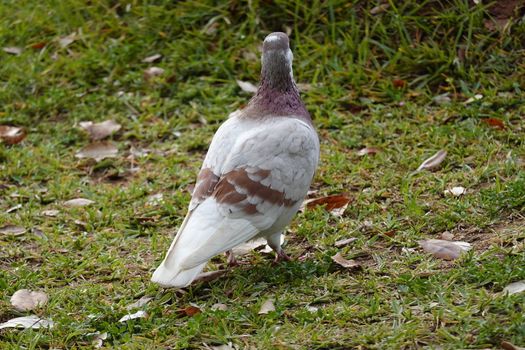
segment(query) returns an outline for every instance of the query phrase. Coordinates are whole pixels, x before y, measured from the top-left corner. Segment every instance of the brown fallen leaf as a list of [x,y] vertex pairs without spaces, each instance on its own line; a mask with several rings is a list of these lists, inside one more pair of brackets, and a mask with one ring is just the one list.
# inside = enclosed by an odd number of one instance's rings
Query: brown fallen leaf
[[0,125],[0,140],[1,140],[6,143],[12,145],[20,143],[26,136],[26,133],[24,129],[20,127],[17,127],[5,125]]
[[118,153],[118,149],[113,143],[106,141],[102,142],[98,142],[92,143],[86,146],[80,150],[75,154],[75,157],[80,158],[91,158],[98,162],[106,158],[111,158],[116,157]]
[[33,291],[26,289],[22,289],[15,292],[12,296],[10,300],[13,307],[17,310],[23,312],[30,311],[43,306],[48,303],[48,297],[46,293],[39,291]]
[[70,207],[72,208],[77,207],[81,207],[88,206],[96,202],[93,201],[88,199],[82,198],[76,198],[64,202],[63,205],[66,207]]
[[214,280],[220,277],[225,274],[228,270],[218,270],[214,271],[210,271],[199,274],[193,281],[192,284],[195,284],[199,282],[209,282]]
[[22,49],[19,47],[4,47],[3,50],[5,52],[13,55],[17,55],[17,56],[21,54],[22,53]]
[[503,130],[506,128],[504,123],[501,119],[495,118],[483,118],[482,121],[487,124],[495,128]]
[[32,44],[29,46],[33,49],[38,50],[44,48],[47,44],[47,42],[39,42]]
[[249,93],[253,94],[257,92],[257,87],[253,84],[251,82],[247,82],[239,80],[236,80],[237,83],[241,90],[247,93]]
[[18,226],[14,225],[6,225],[2,227],[0,227],[0,235],[13,236],[18,236],[24,234],[27,230],[23,227]]
[[380,149],[373,147],[367,147],[360,149],[357,153],[358,156],[373,155],[378,154],[376,153],[380,152]]
[[165,71],[163,68],[157,67],[150,67],[144,70],[144,78],[145,80],[149,80],[155,77],[163,75]]
[[348,260],[345,258],[338,252],[338,253],[330,258],[336,263],[345,268],[352,269],[360,268],[362,264],[360,264],[354,260]]
[[302,205],[309,209],[319,206],[325,206],[325,210],[329,211],[329,212],[338,217],[342,215],[347,207],[351,199],[345,195],[334,195],[330,196],[322,197],[319,198],[306,200]]
[[402,88],[406,87],[407,83],[405,80],[401,79],[394,79],[392,82],[393,86],[396,88]]
[[143,63],[152,63],[162,58],[162,55],[160,54],[154,54],[152,55],[147,57],[142,60]]
[[264,314],[268,314],[268,313],[276,310],[272,299],[267,299],[261,306],[259,312],[257,313],[261,315]]
[[179,311],[180,314],[190,317],[192,317],[202,312],[201,309],[195,306],[191,305],[190,305]]
[[88,132],[89,135],[92,140],[100,140],[105,138],[113,134],[121,129],[121,125],[116,122],[112,120],[108,120],[98,123],[94,123],[90,121],[84,121],[79,123],[80,127]]
[[435,154],[431,157],[427,159],[417,168],[416,172],[418,172],[425,169],[429,170],[437,167],[442,163],[445,158],[447,154],[447,150],[440,150]]
[[469,250],[473,247],[467,242],[459,241],[450,241],[438,239],[429,239],[427,240],[423,240],[418,242],[425,252],[432,254],[434,257],[446,260],[454,260],[460,257],[461,254]]
[[502,349],[507,350],[525,350],[525,347],[523,347],[517,346],[511,343],[506,341],[502,341],[501,344],[500,343]]

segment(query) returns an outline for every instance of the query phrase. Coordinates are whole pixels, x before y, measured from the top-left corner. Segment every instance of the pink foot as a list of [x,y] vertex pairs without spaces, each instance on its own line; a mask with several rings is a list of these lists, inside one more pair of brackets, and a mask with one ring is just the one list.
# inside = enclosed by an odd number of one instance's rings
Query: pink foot
[[275,258],[273,262],[275,264],[277,264],[283,261],[290,261],[292,260],[282,249],[281,251],[277,253]]

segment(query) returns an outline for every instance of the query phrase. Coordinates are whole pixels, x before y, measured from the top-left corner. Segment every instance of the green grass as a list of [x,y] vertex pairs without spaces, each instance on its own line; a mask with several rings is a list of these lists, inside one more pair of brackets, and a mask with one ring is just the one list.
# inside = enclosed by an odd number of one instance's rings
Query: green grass
[[[25,314],[13,310],[8,299],[17,289],[45,290],[51,301],[36,313],[57,323],[52,330],[0,330],[1,349],[91,348],[90,332],[109,333],[103,346],[118,349],[201,348],[231,342],[240,348],[352,349],[497,348],[503,340],[525,347],[525,293],[504,297],[498,293],[509,283],[525,279],[525,195],[524,54],[525,22],[518,17],[506,31],[490,31],[483,22],[490,19],[489,5],[472,6],[470,1],[392,1],[385,12],[369,14],[376,3],[337,1],[216,2],[125,1],[22,1],[0,3],[0,47],[17,46],[24,50],[18,57],[0,51],[0,123],[26,127],[29,136],[19,145],[0,144],[0,227],[7,223],[27,227],[28,233],[16,237],[0,236],[0,322]],[[258,47],[267,32],[290,30],[295,59],[294,74],[299,83],[313,84],[302,94],[318,129],[322,144],[321,165],[314,182],[315,195],[346,193],[353,199],[342,218],[336,218],[320,208],[297,215],[288,231],[286,250],[296,260],[274,267],[271,256],[256,251],[242,258],[245,263],[214,282],[196,284],[182,292],[162,289],[149,282],[150,275],[161,259],[185,213],[191,187],[211,137],[228,113],[243,106],[250,97],[236,86],[235,79],[256,82],[260,70]],[[124,126],[112,139],[120,149],[119,157],[97,163],[73,157],[90,140],[77,126],[79,121],[114,119]],[[444,231],[473,244],[473,250],[454,263],[437,260],[416,248],[419,239],[440,238]],[[145,308],[148,317],[119,324],[128,304],[143,296],[154,298]],[[441,148],[449,151],[441,169],[413,174],[418,165]],[[346,271],[335,266],[330,257],[338,252],[363,264],[361,271]],[[63,208],[62,201],[81,196],[95,201],[95,205],[80,209]],[[162,77],[144,80],[143,71],[153,65],[166,69]],[[259,306],[269,297],[275,300],[276,312],[259,316]],[[459,185],[466,187],[467,195],[457,198],[442,195],[445,189]],[[374,156],[357,156],[356,151],[368,145],[383,150]],[[131,147],[150,149],[149,155],[129,161]],[[190,318],[180,311],[193,303],[204,311]],[[335,248],[333,242],[346,237],[358,238],[349,247]],[[62,49],[57,39],[76,32],[77,39]],[[163,205],[147,205],[149,195],[163,193]],[[487,125],[483,118],[501,118],[504,130]],[[141,60],[156,53],[164,55],[160,61],[149,65]],[[450,104],[436,104],[432,98],[447,92]],[[221,267],[226,259],[218,256],[209,265],[209,270]],[[58,217],[43,216],[42,210],[59,209]],[[465,105],[464,101],[476,94],[483,94],[483,99]],[[216,302],[228,305],[227,311],[211,310]],[[20,203],[21,209],[5,212]]]

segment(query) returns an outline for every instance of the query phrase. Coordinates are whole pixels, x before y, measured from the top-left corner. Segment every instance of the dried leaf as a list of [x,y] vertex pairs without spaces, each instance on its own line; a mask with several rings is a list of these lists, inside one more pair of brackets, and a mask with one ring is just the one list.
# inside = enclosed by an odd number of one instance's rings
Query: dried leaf
[[126,321],[138,318],[143,318],[147,317],[147,313],[145,311],[141,310],[140,310],[135,313],[131,314],[128,314],[119,319],[119,322],[126,322]]
[[501,119],[495,118],[483,118],[482,121],[491,126],[502,130],[506,128],[504,123]]
[[464,102],[465,104],[469,104],[476,101],[480,100],[484,97],[483,96],[482,94],[477,94],[472,97],[471,97]]
[[226,311],[228,309],[227,305],[221,303],[217,303],[213,305],[212,304],[211,310],[217,310]]
[[311,312],[312,313],[316,313],[319,309],[320,308],[313,306],[309,305],[307,306],[306,307],[307,311]]
[[22,208],[22,204],[18,204],[10,208],[9,208],[4,212],[7,214],[8,214],[12,212],[16,211],[21,208]]
[[150,56],[149,56],[143,59],[142,62],[145,63],[152,63],[162,58],[162,55],[160,54],[155,54]]
[[420,171],[426,169],[428,170],[433,169],[437,167],[442,163],[445,158],[447,154],[447,150],[439,150],[438,152],[431,157],[427,159],[418,167],[416,171]]
[[459,258],[462,253],[469,251],[472,247],[468,242],[458,241],[451,241],[436,239],[430,239],[424,240],[418,242],[425,252],[432,254],[434,257],[446,260],[453,260]]
[[464,187],[460,186],[455,186],[457,187],[453,187],[450,189],[445,190],[444,193],[446,195],[451,195],[457,197],[458,197],[465,194],[466,193],[466,189]]
[[121,125],[112,120],[108,120],[98,123],[94,123],[90,121],[81,122],[79,123],[80,127],[88,132],[91,139],[94,140],[100,140],[109,136],[121,129]]
[[451,102],[451,98],[447,95],[449,95],[449,93],[445,93],[445,94],[438,95],[432,98],[432,101],[437,104],[439,105],[448,104]]
[[501,348],[505,350],[525,350],[525,347],[523,347],[517,346],[511,343],[506,341],[502,341],[501,344]]
[[88,206],[96,202],[93,201],[88,199],[82,198],[76,198],[64,202],[63,205],[66,207],[70,207],[72,208],[77,207],[81,207]]
[[107,142],[96,142],[88,145],[83,148],[76,153],[75,157],[80,158],[91,158],[98,162],[99,161],[108,158],[116,157],[118,153],[118,149],[113,143],[105,141]]
[[102,347],[103,345],[103,341],[107,339],[108,335],[108,333],[107,332],[101,333],[97,332],[95,333],[90,333],[86,335],[92,338],[92,342],[93,347],[97,349]]
[[153,78],[164,74],[165,70],[163,68],[157,67],[148,67],[144,72],[144,78],[145,80],[149,80]]
[[523,281],[519,281],[511,283],[504,288],[502,292],[504,294],[511,295],[523,292],[525,291],[525,280],[521,280]]
[[194,284],[200,282],[209,282],[214,280],[220,277],[225,274],[228,270],[218,270],[214,271],[210,271],[199,274],[193,281],[192,284]]
[[365,147],[358,151],[357,154],[358,156],[373,155],[378,153],[379,151],[380,153],[380,149],[373,147]]
[[54,322],[50,320],[42,319],[35,315],[30,315],[28,316],[18,317],[7,321],[1,324],[0,325],[0,329],[9,328],[22,328],[26,329],[30,328],[34,329],[43,328],[51,328],[54,326]]
[[146,205],[151,206],[155,206],[164,203],[163,195],[162,193],[159,193],[155,194],[148,196],[146,203]]
[[201,309],[193,305],[189,305],[182,310],[181,311],[182,314],[189,317],[193,317],[193,316],[202,312]]
[[349,238],[336,241],[334,244],[336,247],[340,248],[348,245],[353,242],[357,240],[357,238],[353,237]]
[[59,38],[58,41],[59,45],[63,48],[67,47],[68,46],[73,43],[76,39],[76,33],[71,33],[70,35],[63,37]]
[[6,143],[12,145],[20,143],[26,136],[26,133],[24,129],[20,127],[17,127],[5,125],[0,125],[0,140],[1,140]]
[[247,82],[239,80],[236,80],[237,83],[241,90],[247,93],[249,93],[253,94],[257,92],[257,87],[253,84],[251,82]]
[[13,307],[17,310],[23,312],[30,311],[43,306],[48,303],[48,297],[46,293],[38,291],[33,291],[26,289],[21,289],[14,293],[10,300]]
[[384,3],[374,7],[370,10],[370,14],[372,15],[376,15],[383,12],[386,12],[390,5],[388,3]]
[[0,235],[13,236],[18,236],[24,234],[27,230],[23,227],[18,226],[14,225],[6,225],[2,227],[0,227]]
[[270,312],[275,311],[275,307],[272,299],[267,299],[261,306],[259,311],[258,314],[267,314]]
[[401,79],[394,79],[392,82],[393,86],[396,88],[402,88],[406,87],[407,83],[405,80]]
[[22,53],[22,49],[19,47],[5,47],[4,46],[3,51],[10,54],[17,55],[17,56],[21,54]]
[[47,42],[39,42],[32,44],[30,47],[33,49],[38,50],[44,48],[47,44]]
[[55,217],[61,212],[58,210],[45,210],[41,212],[42,215],[50,217]]
[[345,195],[334,195],[313,199],[307,200],[302,204],[307,206],[305,207],[309,209],[317,206],[324,205],[326,210],[338,217],[342,215],[347,207],[350,201],[349,197]]
[[126,309],[129,311],[136,308],[140,308],[148,304],[153,298],[151,297],[144,296],[137,300],[137,301],[126,306]]
[[351,269],[360,268],[361,266],[359,263],[354,260],[349,260],[345,259],[338,251],[338,253],[330,258],[336,263],[345,268]]

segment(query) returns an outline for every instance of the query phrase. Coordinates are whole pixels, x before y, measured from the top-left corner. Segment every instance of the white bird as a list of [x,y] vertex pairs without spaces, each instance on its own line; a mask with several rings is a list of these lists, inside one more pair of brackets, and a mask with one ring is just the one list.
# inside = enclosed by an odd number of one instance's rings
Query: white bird
[[319,140],[293,78],[292,65],[293,56],[289,46],[288,36],[280,31],[268,35],[263,42],[262,65],[260,84],[256,93],[244,109],[234,112],[219,128],[214,136],[200,171],[187,214],[164,259],[152,276],[152,281],[167,287],[185,287],[193,281],[211,258],[250,240],[262,237],[266,238],[268,244],[276,253],[276,261],[289,258],[281,248],[280,238],[283,230],[297,212],[310,186],[319,158]]

